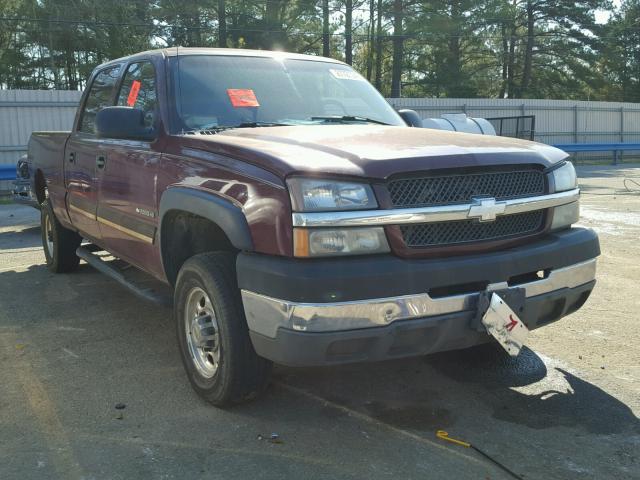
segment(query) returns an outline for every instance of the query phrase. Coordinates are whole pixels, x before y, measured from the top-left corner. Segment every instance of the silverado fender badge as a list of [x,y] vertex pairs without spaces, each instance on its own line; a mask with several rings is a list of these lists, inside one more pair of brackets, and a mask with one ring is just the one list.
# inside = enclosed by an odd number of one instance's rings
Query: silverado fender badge
[[468,219],[473,219],[477,218],[481,222],[495,221],[498,215],[504,214],[506,207],[506,202],[497,202],[495,198],[474,198],[472,204],[469,208],[467,215]]
[[155,217],[155,213],[151,211],[144,209],[136,207],[135,211],[137,213],[150,218],[154,218]]

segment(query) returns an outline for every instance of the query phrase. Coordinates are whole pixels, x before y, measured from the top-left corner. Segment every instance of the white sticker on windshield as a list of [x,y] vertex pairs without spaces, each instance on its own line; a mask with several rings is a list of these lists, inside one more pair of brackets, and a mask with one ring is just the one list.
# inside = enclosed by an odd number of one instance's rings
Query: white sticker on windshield
[[365,80],[361,75],[356,72],[352,70],[330,69],[331,74],[336,78],[343,80],[352,80],[363,81]]

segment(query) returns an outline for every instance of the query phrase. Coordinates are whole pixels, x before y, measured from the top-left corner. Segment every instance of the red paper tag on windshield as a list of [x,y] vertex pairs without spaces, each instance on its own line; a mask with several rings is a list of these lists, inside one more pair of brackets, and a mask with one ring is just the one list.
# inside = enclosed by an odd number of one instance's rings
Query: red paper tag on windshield
[[128,107],[133,107],[135,104],[137,99],[141,84],[141,82],[135,79],[132,83],[130,91],[128,96],[127,103]]
[[233,107],[237,108],[246,107],[258,107],[260,106],[258,101],[253,90],[249,89],[227,89],[227,92]]

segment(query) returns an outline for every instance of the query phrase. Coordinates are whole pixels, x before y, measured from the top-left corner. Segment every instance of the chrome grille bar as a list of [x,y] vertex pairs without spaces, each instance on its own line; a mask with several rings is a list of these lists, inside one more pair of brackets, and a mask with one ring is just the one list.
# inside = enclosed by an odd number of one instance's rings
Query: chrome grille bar
[[[441,206],[382,210],[373,210],[334,212],[324,212],[292,213],[293,227],[348,227],[390,225],[401,225],[464,220],[475,217],[471,213],[473,208],[478,208],[478,203],[467,203]],[[495,215],[507,215],[527,212],[555,207],[578,201],[580,192],[577,188],[569,191],[538,196],[512,199],[496,202],[496,205],[504,206],[504,210]]]

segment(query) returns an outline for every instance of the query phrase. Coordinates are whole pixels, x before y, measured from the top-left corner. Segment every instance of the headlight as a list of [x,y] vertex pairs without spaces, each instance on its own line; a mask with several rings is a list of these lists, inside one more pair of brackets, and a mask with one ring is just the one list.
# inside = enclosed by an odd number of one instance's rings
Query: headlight
[[555,207],[553,211],[553,217],[551,227],[551,231],[558,230],[569,227],[574,223],[579,222],[579,202],[577,201],[571,203]]
[[346,255],[355,255],[385,253],[390,250],[382,227],[372,227],[374,228],[316,229],[310,229],[298,228],[294,229],[294,256],[299,257],[312,257]]
[[327,180],[292,178],[287,181],[294,211],[303,212],[347,210],[377,209],[377,203],[371,187],[367,184]]
[[577,177],[575,169],[571,162],[566,162],[561,166],[551,171],[556,192],[571,190],[577,187]]

